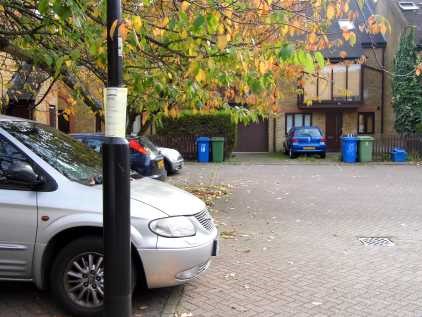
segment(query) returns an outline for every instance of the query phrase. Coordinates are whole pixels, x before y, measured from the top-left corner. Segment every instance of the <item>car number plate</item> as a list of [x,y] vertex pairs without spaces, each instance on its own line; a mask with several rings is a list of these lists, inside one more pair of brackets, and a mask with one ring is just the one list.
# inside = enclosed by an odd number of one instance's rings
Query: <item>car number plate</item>
[[213,241],[213,242],[212,254],[210,255],[214,256],[218,256],[219,254],[219,242],[217,239]]
[[164,164],[163,160],[159,160],[161,161],[158,161],[158,165],[159,169],[164,169]]
[[315,150],[315,147],[303,147],[304,150]]

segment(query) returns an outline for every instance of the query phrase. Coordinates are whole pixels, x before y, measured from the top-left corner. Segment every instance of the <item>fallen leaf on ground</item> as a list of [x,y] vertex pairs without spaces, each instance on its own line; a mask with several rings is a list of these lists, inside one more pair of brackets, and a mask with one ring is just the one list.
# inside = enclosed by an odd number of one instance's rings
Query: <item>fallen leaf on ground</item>
[[236,275],[236,273],[228,273],[230,274],[226,274],[224,277],[225,279],[234,278]]
[[216,199],[219,199],[230,194],[229,186],[221,185],[212,185],[206,186],[201,183],[199,186],[182,186],[182,190],[183,189],[191,193],[204,201],[206,205],[210,207],[214,206]]
[[223,231],[220,233],[220,237],[223,239],[234,239],[236,237],[236,233],[235,230],[231,230],[233,231]]

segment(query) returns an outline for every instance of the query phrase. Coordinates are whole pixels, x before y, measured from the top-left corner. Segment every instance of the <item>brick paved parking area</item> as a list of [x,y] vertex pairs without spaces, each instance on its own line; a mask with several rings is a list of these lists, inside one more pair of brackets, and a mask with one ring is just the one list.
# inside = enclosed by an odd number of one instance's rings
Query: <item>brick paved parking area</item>
[[[55,303],[50,293],[37,290],[31,283],[20,283],[2,282],[0,285],[0,317],[28,317],[32,316],[43,317],[70,317],[61,310]],[[164,314],[167,304],[172,295],[180,293],[179,288],[169,288],[153,290],[146,290],[141,288],[137,288],[133,297],[133,316],[138,317],[157,317]]]
[[[177,309],[179,316],[260,316],[422,316],[422,168],[415,165],[403,166],[380,165],[348,166],[338,164],[320,165],[188,165],[184,173],[172,180],[181,183],[197,183],[232,184],[232,196],[218,201],[215,214],[221,233],[221,256],[215,259],[208,272],[199,279],[186,285]],[[363,246],[358,237],[387,237],[393,241],[394,246]]]
[[[182,185],[231,185],[231,195],[218,200],[214,212],[221,234],[221,254],[213,262],[209,270],[198,280],[189,283],[183,288],[172,288],[160,290],[136,290],[134,297],[134,316],[139,317],[274,316],[422,316],[422,167],[411,165],[402,166],[380,165],[347,166],[335,163],[319,164],[256,164],[252,161],[247,163],[202,165],[188,163],[183,172],[168,181]],[[51,317],[67,316],[55,305],[48,292],[39,292],[32,284],[4,283],[0,284],[0,317],[36,316]],[[387,237],[393,241],[394,246],[363,246],[358,237]]]

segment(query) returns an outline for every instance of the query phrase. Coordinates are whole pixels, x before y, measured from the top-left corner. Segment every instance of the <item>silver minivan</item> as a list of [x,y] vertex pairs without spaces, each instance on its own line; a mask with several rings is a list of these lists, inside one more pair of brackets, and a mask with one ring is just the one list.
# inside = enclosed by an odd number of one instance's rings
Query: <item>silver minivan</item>
[[[103,305],[103,268],[101,156],[81,143],[55,129],[36,122],[0,115],[0,280],[19,281],[32,281],[41,289],[50,288],[53,294],[63,307],[75,316],[89,316],[101,314]],[[131,181],[131,223],[132,261],[137,282],[143,282],[149,289],[176,285],[193,279],[208,268],[211,257],[216,255],[218,247],[217,230],[205,204],[193,195],[168,184],[147,178]]]

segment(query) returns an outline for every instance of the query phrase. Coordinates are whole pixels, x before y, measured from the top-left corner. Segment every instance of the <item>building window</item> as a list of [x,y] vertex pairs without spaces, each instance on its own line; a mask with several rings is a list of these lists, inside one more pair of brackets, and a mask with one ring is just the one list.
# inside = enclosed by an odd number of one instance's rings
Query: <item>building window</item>
[[315,75],[304,75],[303,98],[305,102],[309,101],[325,103],[328,102],[357,102],[362,100],[361,95],[361,85],[362,69],[360,64],[345,65],[343,64],[336,64],[327,66]]
[[289,114],[285,114],[285,133],[287,134],[290,130],[291,128],[296,127],[311,126],[312,124],[312,114],[310,113],[287,113]]
[[375,113],[373,112],[369,112],[367,113],[359,113],[358,116],[358,133],[361,134],[373,134],[375,131],[374,127],[375,125]]

